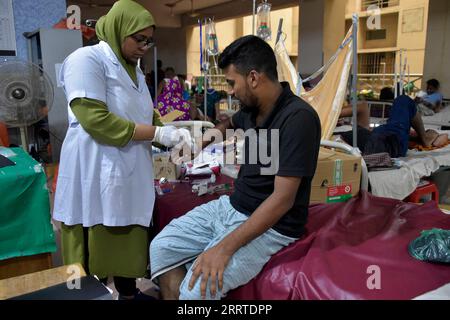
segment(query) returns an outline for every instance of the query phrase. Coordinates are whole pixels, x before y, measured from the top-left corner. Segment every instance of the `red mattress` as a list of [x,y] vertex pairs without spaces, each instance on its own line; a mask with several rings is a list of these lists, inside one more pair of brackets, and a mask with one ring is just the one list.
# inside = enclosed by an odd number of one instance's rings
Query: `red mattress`
[[358,198],[354,198],[345,203],[311,206],[306,236],[273,256],[258,276],[249,283],[230,292],[227,299],[280,299],[284,300],[295,299],[410,299],[439,287],[450,282],[450,265],[438,264],[419,261],[410,256],[407,248],[409,243],[420,235],[421,231],[435,228],[450,229],[450,216],[442,213],[433,201],[421,206],[395,200],[375,197],[367,193],[362,193]]

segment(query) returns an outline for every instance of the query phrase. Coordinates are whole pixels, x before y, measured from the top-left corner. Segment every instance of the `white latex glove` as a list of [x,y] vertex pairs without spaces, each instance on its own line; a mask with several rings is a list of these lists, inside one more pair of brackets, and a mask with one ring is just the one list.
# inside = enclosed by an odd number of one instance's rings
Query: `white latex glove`
[[173,126],[164,126],[162,127],[156,127],[155,135],[152,141],[156,142],[168,147],[172,147],[183,141],[190,147],[192,147],[192,139],[189,130],[183,128],[179,129]]
[[177,129],[178,142],[180,142],[180,145],[186,144],[189,149],[192,149],[194,144],[193,138],[192,138],[190,130],[183,128],[179,128],[181,129]]

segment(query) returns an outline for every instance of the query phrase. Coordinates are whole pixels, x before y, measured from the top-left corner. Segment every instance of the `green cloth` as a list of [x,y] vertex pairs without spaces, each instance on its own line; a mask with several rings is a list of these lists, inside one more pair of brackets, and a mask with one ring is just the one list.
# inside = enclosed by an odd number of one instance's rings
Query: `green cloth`
[[2,149],[9,150],[17,154],[8,158],[17,164],[17,165],[0,168],[0,260],[16,257],[26,256],[56,251],[56,246],[53,228],[51,222],[49,195],[47,187],[47,180],[42,166],[20,148]]
[[154,19],[150,12],[136,2],[129,0],[121,0],[116,2],[107,14],[99,19],[96,25],[96,33],[99,39],[107,42],[114,52],[120,62],[134,82],[137,83],[136,69],[136,65],[128,63],[123,57],[121,52],[121,48],[125,38],[147,28],[155,25]]
[[97,225],[89,228],[85,228],[81,225],[68,226],[62,223],[61,228],[61,235],[62,255],[64,264],[81,263],[89,274],[96,275],[100,278],[105,278],[109,276],[116,276],[130,278],[136,278],[145,277],[149,261],[149,229],[141,226],[109,227],[102,225]]
[[95,140],[99,143],[119,147],[123,147],[132,139],[135,127],[135,123],[124,119],[110,112],[104,102],[98,100],[87,98],[76,98],[70,103],[71,109],[82,127]]

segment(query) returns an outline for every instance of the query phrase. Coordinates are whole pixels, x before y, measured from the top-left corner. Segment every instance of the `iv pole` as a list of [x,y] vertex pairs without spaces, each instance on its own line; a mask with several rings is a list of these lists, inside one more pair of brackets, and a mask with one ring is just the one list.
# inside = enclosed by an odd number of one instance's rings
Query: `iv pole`
[[[206,51],[204,54],[203,49],[203,34],[202,30],[203,26],[202,27],[202,22],[199,18],[198,23],[199,21],[200,39],[200,60],[201,70],[203,74],[204,78],[203,88],[204,94],[204,121],[207,121],[207,78],[208,66],[206,60],[205,61],[203,60],[207,58],[207,54]],[[205,27],[205,35],[206,33],[206,25]],[[206,19],[205,21],[205,26],[206,24]],[[203,56],[205,53],[205,57]]]
[[252,28],[252,35],[255,35],[255,22],[256,6],[256,0],[253,0],[253,13]]
[[358,35],[358,28],[359,18],[357,14],[353,14],[353,31],[352,38],[353,36],[352,45],[353,53],[352,76],[352,89],[351,95],[353,119],[353,146],[357,149],[357,89],[358,67],[358,41],[357,43]]
[[157,48],[158,47],[154,46],[154,81],[155,85],[154,92],[154,103],[158,102],[157,101],[158,89],[158,75],[157,58]]

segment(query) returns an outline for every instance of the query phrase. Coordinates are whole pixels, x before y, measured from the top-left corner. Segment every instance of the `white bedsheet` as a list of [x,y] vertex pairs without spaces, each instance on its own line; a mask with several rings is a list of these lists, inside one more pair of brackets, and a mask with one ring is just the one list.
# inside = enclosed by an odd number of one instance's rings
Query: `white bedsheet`
[[[419,183],[421,178],[429,176],[434,172],[438,170],[440,166],[450,166],[450,144],[444,148],[432,151],[420,152],[413,150],[409,150],[407,156],[399,159],[401,165],[400,169],[381,171],[369,172],[369,181],[372,188],[372,194],[377,196],[397,199],[402,200],[414,191]],[[442,133],[446,133],[450,135],[450,131],[439,131]]]
[[432,116],[422,116],[422,118],[425,128],[430,129],[440,129],[441,126],[450,126],[450,105],[442,109],[440,112],[436,113]]

